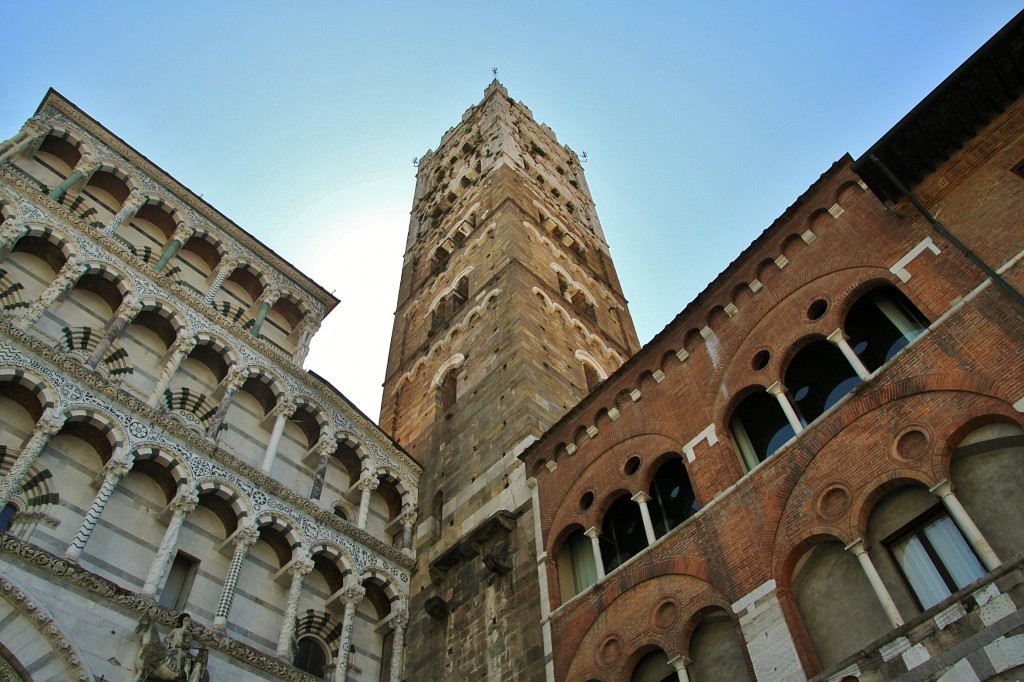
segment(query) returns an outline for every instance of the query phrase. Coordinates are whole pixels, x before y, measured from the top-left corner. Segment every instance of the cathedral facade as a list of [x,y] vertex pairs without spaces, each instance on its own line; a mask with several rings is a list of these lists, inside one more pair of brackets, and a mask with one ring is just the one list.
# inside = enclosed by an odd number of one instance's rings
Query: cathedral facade
[[302,369],[310,338],[337,300],[53,90],[0,154],[0,680],[544,680],[562,682],[709,682],[743,680],[1015,680],[1024,675],[1024,476],[1018,464],[1024,456],[1024,21],[1021,14],[856,161],[843,155],[650,342],[641,348],[578,157],[496,80],[419,164],[378,427],[315,373]]

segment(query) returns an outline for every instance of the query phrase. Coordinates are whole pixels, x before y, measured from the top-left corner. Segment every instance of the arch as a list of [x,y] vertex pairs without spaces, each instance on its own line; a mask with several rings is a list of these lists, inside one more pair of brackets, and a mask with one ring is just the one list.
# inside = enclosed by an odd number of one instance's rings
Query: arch
[[133,470],[137,469],[146,473],[146,467],[139,467],[140,463],[149,462],[163,470],[166,474],[168,480],[172,482],[173,488],[165,490],[168,502],[177,494],[193,490],[193,476],[190,468],[182,456],[159,444],[137,444],[131,453],[134,458]]
[[560,531],[554,545],[553,557],[555,562],[561,601],[564,603],[589,588],[597,582],[597,571],[590,537],[586,536],[583,526],[578,523],[573,523]]
[[306,545],[305,536],[298,524],[285,513],[274,511],[266,511],[259,514],[254,521],[254,525],[261,533],[261,539],[264,539],[265,529],[271,529],[287,542],[287,546],[276,546],[272,538],[267,541],[277,553],[282,567],[301,552]]
[[805,341],[794,345],[800,348],[789,360],[785,367],[783,382],[789,390],[789,399],[801,421],[805,426],[818,418],[836,404],[863,380],[840,350],[832,343],[819,337],[808,337]]
[[607,496],[606,500],[611,499],[611,503],[607,505],[602,515],[601,530],[599,541],[605,571],[609,573],[648,547],[647,539],[639,505],[632,500],[628,491]]
[[67,636],[50,613],[27,593],[6,578],[0,578],[0,621],[3,625],[0,629],[0,640],[10,642],[15,636],[20,645],[16,651],[6,651],[14,656],[18,666],[24,670],[32,670],[33,679],[65,679],[85,682],[93,679],[84,662],[84,658],[72,639]]
[[885,281],[866,289],[862,287],[859,294],[848,306],[844,316],[843,328],[849,339],[849,345],[871,373],[876,370],[919,336],[929,326],[929,321],[921,312],[900,290]]
[[[229,482],[218,477],[208,477],[197,481],[195,489],[197,496],[209,496],[219,499],[223,504],[223,508],[217,509],[210,508],[220,519],[224,525],[227,537],[233,533],[235,528],[253,517],[253,507],[251,501]],[[223,514],[226,510],[230,512],[231,518]]]
[[668,457],[661,460],[651,477],[648,492],[651,499],[649,506],[650,514],[656,537],[661,537],[688,519],[700,509],[686,468],[681,455],[674,453],[668,453]]

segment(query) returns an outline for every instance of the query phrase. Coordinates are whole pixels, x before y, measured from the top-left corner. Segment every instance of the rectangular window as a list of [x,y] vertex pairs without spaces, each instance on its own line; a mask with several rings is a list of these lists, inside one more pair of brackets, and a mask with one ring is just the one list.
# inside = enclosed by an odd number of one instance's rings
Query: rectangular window
[[983,576],[986,571],[952,519],[939,506],[938,511],[932,511],[917,519],[907,528],[885,542],[912,591],[923,609],[927,609]]
[[179,551],[175,557],[160,595],[159,604],[171,610],[180,611],[185,608],[199,565],[198,560]]

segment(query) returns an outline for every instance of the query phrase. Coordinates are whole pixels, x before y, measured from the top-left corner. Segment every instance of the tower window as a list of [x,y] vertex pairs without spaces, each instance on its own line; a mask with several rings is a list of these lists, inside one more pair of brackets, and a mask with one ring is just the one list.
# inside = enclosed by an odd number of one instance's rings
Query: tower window
[[446,411],[451,410],[455,404],[457,396],[457,381],[456,370],[451,370],[446,376],[440,386],[440,398],[441,410]]

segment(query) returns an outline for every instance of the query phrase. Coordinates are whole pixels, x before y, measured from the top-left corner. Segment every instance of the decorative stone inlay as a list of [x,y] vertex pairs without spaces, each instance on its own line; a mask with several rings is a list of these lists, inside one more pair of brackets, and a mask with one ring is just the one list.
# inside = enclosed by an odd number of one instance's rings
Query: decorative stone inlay
[[[82,662],[81,656],[64,634],[57,626],[52,617],[10,581],[6,579],[0,579],[0,591],[5,599],[30,621],[49,642],[61,660],[66,670],[73,675],[72,679],[87,682],[94,680]],[[0,548],[7,550],[6,543],[0,540]],[[14,679],[21,680],[20,676]],[[53,559],[57,558],[49,555]]]

